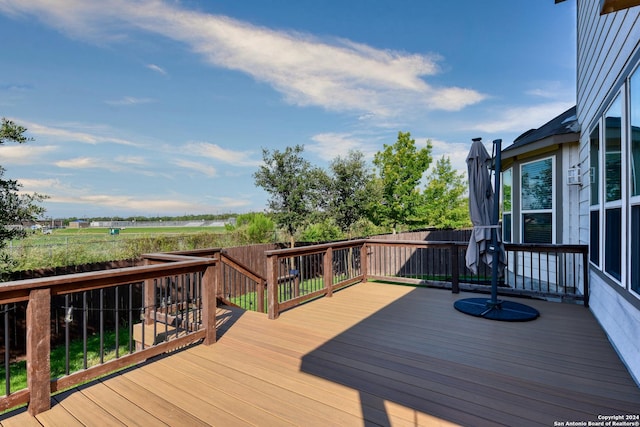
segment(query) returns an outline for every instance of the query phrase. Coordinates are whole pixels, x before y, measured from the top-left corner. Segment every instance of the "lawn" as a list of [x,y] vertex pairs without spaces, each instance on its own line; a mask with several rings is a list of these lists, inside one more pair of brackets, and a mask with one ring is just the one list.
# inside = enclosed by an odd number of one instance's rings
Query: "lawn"
[[119,234],[111,234],[109,228],[76,228],[54,229],[51,234],[36,232],[21,240],[12,241],[4,250],[15,263],[11,271],[16,271],[84,264],[98,262],[137,258],[141,253],[199,249],[203,247],[213,247],[230,246],[231,234],[222,227],[199,227],[140,227],[119,229]]
[[44,234],[41,232],[36,232],[30,235],[24,240],[18,240],[11,242],[15,245],[47,245],[59,243],[65,243],[71,239],[85,240],[89,239],[93,240],[102,239],[112,240],[121,237],[125,238],[146,236],[161,235],[191,234],[202,233],[226,233],[225,227],[195,227],[146,227],[120,228],[117,235],[112,235],[109,228],[94,227],[88,228],[73,228],[53,229],[51,234]]
[[[27,388],[26,365],[26,360],[15,362],[10,364],[10,380],[11,392],[17,391]],[[51,376],[52,380],[66,375],[66,368],[65,345],[52,348],[50,360]],[[70,341],[69,350],[69,372],[71,373],[79,371],[83,369],[83,351],[84,345],[82,339]],[[98,365],[100,362],[100,336],[97,334],[87,338],[87,367]],[[103,359],[105,362],[116,358],[115,331],[104,332],[103,341]],[[119,357],[129,353],[129,328],[120,328],[118,336],[119,343],[118,352]],[[4,363],[0,367],[0,390],[4,393],[6,384]]]

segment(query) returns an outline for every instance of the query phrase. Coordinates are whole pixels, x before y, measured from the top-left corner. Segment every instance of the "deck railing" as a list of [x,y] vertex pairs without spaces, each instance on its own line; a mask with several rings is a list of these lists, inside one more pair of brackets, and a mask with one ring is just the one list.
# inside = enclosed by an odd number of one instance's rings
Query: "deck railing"
[[221,262],[219,272],[220,276],[219,283],[218,297],[222,300],[224,304],[262,313],[266,313],[267,306],[266,299],[267,279],[254,272],[241,262],[231,257],[222,250],[220,257]]
[[[51,394],[140,362],[156,355],[198,342],[210,344],[216,341],[216,301],[269,314],[273,320],[282,312],[317,297],[330,297],[335,290],[364,280],[379,280],[449,288],[456,294],[459,290],[488,291],[491,271],[482,264],[477,274],[471,275],[465,265],[466,242],[431,242],[427,241],[362,239],[265,252],[267,278],[262,277],[219,249],[145,255],[145,265],[141,266],[10,282],[0,285],[0,336],[4,345],[4,381],[5,396],[0,398],[0,411],[28,402],[30,413],[35,415],[49,408]],[[579,245],[537,245],[505,244],[508,266],[499,282],[499,294],[540,295],[588,301],[587,247]],[[17,391],[11,360],[24,354],[13,351],[26,329],[26,388]],[[64,367],[52,369],[53,360],[64,360]],[[93,361],[90,355],[89,347],[98,349]]]
[[364,280],[366,268],[365,240],[349,241],[287,249],[269,251],[265,252],[267,259],[267,297],[269,318],[274,319],[278,317],[280,312],[293,307],[311,299],[321,296],[331,297],[333,290]]
[[[0,399],[0,411],[27,403],[32,416],[50,408],[51,394],[145,360],[156,355],[200,341],[206,344],[215,343],[216,259],[170,254],[152,254],[146,256],[146,265],[142,266],[4,283],[0,288],[0,305],[4,314],[4,382],[5,396]],[[26,326],[26,389],[14,390],[10,364],[12,343],[20,338],[10,332],[20,321]],[[52,359],[52,335],[62,335],[64,366],[61,373],[52,375]],[[95,360],[90,360],[88,346],[97,347]],[[96,344],[89,344],[90,336],[96,340]],[[77,346],[83,348],[78,352],[72,349]]]
[[[369,267],[367,278],[420,285],[451,288],[454,293],[460,290],[483,291],[491,284],[491,268],[480,261],[477,273],[473,274],[467,269],[465,261],[467,242],[436,242],[405,240],[381,240],[369,239],[366,243]],[[506,265],[503,276],[498,281],[500,294],[549,297],[565,300],[581,300],[587,307],[589,297],[588,274],[588,247],[583,245],[521,244],[505,244]]]

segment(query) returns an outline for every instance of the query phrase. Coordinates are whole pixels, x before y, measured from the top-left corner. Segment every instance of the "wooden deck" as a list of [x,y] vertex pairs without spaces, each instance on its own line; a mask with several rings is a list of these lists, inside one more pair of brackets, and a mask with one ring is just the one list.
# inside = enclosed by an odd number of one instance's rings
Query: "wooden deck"
[[640,391],[617,356],[592,314],[582,306],[536,301],[522,301],[540,310],[541,318],[529,323],[504,323],[467,316],[453,309],[453,301],[470,295],[457,295],[441,290],[368,283],[357,285],[283,313],[276,321],[254,312],[220,311],[219,341],[211,346],[196,346],[54,397],[53,408],[34,419],[24,412],[0,418],[2,426],[142,425],[217,426],[253,425],[260,426],[461,425],[552,426],[557,422],[598,420],[598,416],[640,412]]

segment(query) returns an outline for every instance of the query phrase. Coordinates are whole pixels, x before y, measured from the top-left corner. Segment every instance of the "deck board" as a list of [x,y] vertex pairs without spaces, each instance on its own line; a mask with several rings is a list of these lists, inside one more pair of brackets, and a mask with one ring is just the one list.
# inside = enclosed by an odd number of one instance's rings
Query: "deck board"
[[166,399],[159,396],[123,375],[116,375],[109,379],[103,381],[103,384],[113,391],[114,393],[126,399],[151,413],[157,418],[161,419],[165,424],[173,426],[196,427],[204,427],[208,425],[207,423],[194,416],[182,408],[169,403]]
[[[541,318],[527,323],[504,323],[467,316],[452,308],[457,299],[476,295],[454,294],[441,290],[367,283],[355,285],[334,294],[282,313],[277,320],[268,320],[264,314],[220,309],[218,342],[210,346],[199,345],[146,363],[57,397],[53,408],[36,418],[43,425],[100,425],[108,420],[111,425],[196,425],[315,426],[388,425],[399,426],[434,425],[489,425],[522,426],[553,425],[554,421],[596,421],[598,414],[637,413],[640,409],[640,388],[635,384],[592,314],[582,306],[530,300],[518,300],[539,309]],[[13,426],[24,413],[0,422]]]

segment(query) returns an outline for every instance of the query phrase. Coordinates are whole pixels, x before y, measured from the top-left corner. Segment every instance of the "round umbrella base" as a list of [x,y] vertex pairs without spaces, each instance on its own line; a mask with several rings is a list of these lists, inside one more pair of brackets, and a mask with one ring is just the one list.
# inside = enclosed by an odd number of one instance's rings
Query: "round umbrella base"
[[507,321],[517,322],[518,321],[528,321],[536,319],[540,314],[536,309],[520,303],[509,301],[499,301],[493,302],[489,299],[483,298],[469,298],[459,300],[454,303],[454,308],[463,313],[492,320]]

